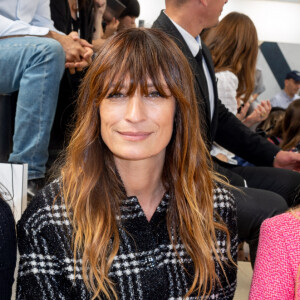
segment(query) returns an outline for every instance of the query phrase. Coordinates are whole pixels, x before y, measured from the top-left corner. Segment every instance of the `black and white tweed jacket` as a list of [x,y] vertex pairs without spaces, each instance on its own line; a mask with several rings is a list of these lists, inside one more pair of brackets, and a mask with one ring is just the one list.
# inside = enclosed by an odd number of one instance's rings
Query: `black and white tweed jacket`
[[[121,225],[119,229],[121,244],[110,271],[109,276],[115,283],[119,298],[123,300],[134,299],[182,299],[186,293],[193,280],[193,263],[180,239],[175,247],[186,270],[182,266],[171,245],[167,231],[166,218],[169,198],[167,194],[162,200],[150,222],[148,222],[136,197],[130,197],[122,202],[121,209]],[[80,299],[91,299],[91,295],[85,286],[82,277],[82,261],[77,259],[75,271],[73,255],[71,248],[72,226],[67,218],[65,207],[60,198],[53,204],[53,200],[59,190],[59,182],[54,182],[42,190],[32,201],[17,225],[20,259],[17,287],[17,299],[21,300],[26,299],[34,300],[59,299],[69,300]],[[220,187],[214,190],[214,204],[215,210],[222,218],[229,228],[231,235],[231,254],[236,260],[237,250],[236,210],[232,195],[224,188]],[[219,266],[216,262],[216,271],[222,284],[222,289],[218,284],[207,299],[233,299],[236,285],[236,268],[225,264],[225,269],[228,280],[227,282]],[[226,248],[227,244],[225,234],[217,232],[218,244],[227,262]],[[196,299],[195,296],[188,299]]]

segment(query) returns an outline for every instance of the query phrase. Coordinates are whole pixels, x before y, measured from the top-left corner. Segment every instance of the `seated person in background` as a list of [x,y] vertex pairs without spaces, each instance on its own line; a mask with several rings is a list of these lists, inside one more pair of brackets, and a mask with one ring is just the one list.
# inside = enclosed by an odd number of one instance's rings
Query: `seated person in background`
[[53,22],[56,29],[66,34],[68,34],[73,31],[77,32],[79,37],[86,40],[86,41],[91,42],[93,38],[94,26],[94,1],[92,0],[54,0],[50,0],[50,6],[51,18]]
[[138,1],[136,0],[120,0],[126,7],[126,8],[122,13],[119,18],[119,22],[118,31],[124,29],[130,28],[134,28],[136,27],[136,23],[135,22],[137,17],[138,19],[140,12],[140,6]]
[[68,36],[62,34],[54,28],[50,17],[49,0],[28,1],[20,0],[0,0],[0,50],[1,54],[0,65],[0,93],[10,93],[19,90],[15,120],[15,128],[13,140],[13,150],[9,158],[10,163],[28,163],[28,192],[30,196],[34,195],[37,189],[43,184],[48,156],[48,147],[51,129],[55,113],[60,82],[65,66],[70,67],[74,73],[76,68],[82,69],[90,63],[90,58],[93,52],[90,44],[79,40],[76,33],[72,33]]
[[105,26],[105,34],[103,29],[104,17],[107,5],[106,0],[94,0],[94,27],[93,40],[92,42],[94,47],[94,51],[97,52],[104,43],[108,37],[110,37],[117,29],[119,25],[119,21],[117,20],[113,17],[112,16],[108,23],[106,19]]
[[[271,109],[270,101],[263,101],[257,105],[255,109],[247,116],[248,110],[252,101],[251,96],[254,90],[255,81],[256,63],[258,48],[258,42],[256,29],[253,23],[249,17],[241,13],[233,12],[223,18],[217,26],[208,30],[202,37],[211,52],[216,73],[218,93],[219,98],[226,107],[232,113],[248,127],[250,127],[266,119]],[[234,154],[215,143],[210,154],[228,163],[238,164]]]
[[[69,0],[50,0],[51,18],[54,22],[55,28],[67,34],[72,31],[76,31],[80,37],[92,43],[94,52],[97,52],[104,42],[106,37],[104,36],[102,24],[103,20],[103,16],[106,9],[106,0]],[[119,21],[115,21],[118,23],[114,25],[116,31]],[[108,23],[107,28],[111,25]]]
[[[99,18],[98,22],[96,23],[100,24],[100,19],[105,20],[104,21],[104,25],[101,30],[104,30],[101,40],[93,41],[98,50],[98,45],[102,45],[105,40],[120,30],[130,28],[135,28],[136,24],[135,22],[140,13],[140,6],[138,0],[118,0],[123,4],[126,6],[126,7],[121,14],[117,20],[108,9],[105,11],[103,17]],[[102,0],[94,0],[95,2],[104,1]],[[96,28],[99,28],[99,25],[96,25]],[[101,36],[101,32],[100,33]]]
[[236,213],[232,195],[212,171],[208,152],[201,136],[197,104],[192,84],[192,75],[188,63],[176,45],[164,34],[154,29],[129,29],[118,33],[101,48],[97,57],[88,70],[81,86],[78,102],[76,126],[64,159],[59,180],[53,182],[34,198],[18,223],[18,233],[20,260],[17,294],[18,299],[89,299],[93,298],[110,299],[162,299],[192,297],[211,299],[233,299],[236,283],[236,269],[233,263],[236,259],[237,244]]
[[[95,0],[50,0],[50,6],[51,18],[54,24],[54,27],[65,34],[69,34],[72,32],[76,32],[81,39],[94,44],[93,50],[97,50],[101,45],[104,40],[99,39],[95,44],[94,40],[95,34],[99,34],[97,30],[93,31],[96,24],[96,16],[99,17],[105,8],[106,2],[103,6],[103,0],[93,1]],[[50,156],[46,167],[50,167],[56,159],[58,155],[67,144],[69,136],[69,127],[73,126],[72,117],[74,113],[76,96],[78,92],[78,88],[85,72],[71,72],[67,69],[63,75],[59,89],[57,108],[56,112],[50,140],[49,150]]]
[[254,89],[252,94],[252,98],[253,98],[255,102],[256,100],[258,104],[259,103],[258,98],[258,96],[266,90],[263,80],[263,75],[262,70],[258,67],[256,65],[255,76],[255,80]]
[[256,261],[250,291],[249,300],[258,300],[256,299],[271,300],[277,299],[286,300],[300,299],[300,213],[300,209],[295,208],[289,212],[271,218],[264,221],[261,227]]
[[[212,60],[208,49],[199,36],[203,29],[216,26],[223,6],[228,1],[184,0],[166,0],[166,9],[160,13],[153,26],[165,32],[172,38],[182,51],[188,60],[194,75],[194,85],[199,109],[202,114],[201,123],[206,142],[209,149],[213,141],[248,161],[261,167],[245,167],[230,165],[218,161],[214,164],[216,169],[231,180],[236,186],[242,187],[243,193],[234,191],[237,207],[239,236],[241,240],[246,240],[250,246],[251,263],[254,262],[261,222],[265,219],[287,210],[287,205],[291,205],[300,200],[300,197],[295,197],[294,191],[300,188],[300,174],[289,170],[278,169],[285,168],[300,171],[300,154],[291,152],[283,151],[246,127],[231,113],[227,110],[218,98],[216,82]],[[245,180],[248,187],[245,189]]]
[[282,138],[282,121],[284,117],[285,113],[285,109],[277,107],[272,107],[271,111],[267,119],[263,121],[257,126],[256,131],[258,133],[268,138],[269,141],[278,146],[279,146]]
[[15,223],[13,215],[10,207],[1,197],[1,192],[0,194],[0,299],[5,300],[11,299],[13,282],[14,282],[14,272],[16,264],[16,255],[17,251],[16,236]]
[[282,140],[280,144],[280,147],[284,150],[288,150],[300,152],[300,99],[296,99],[289,105],[287,109],[284,117],[282,123]]
[[[247,115],[248,115],[253,112],[253,111],[257,105],[259,105],[262,101],[266,101],[265,100],[259,99],[260,94],[262,94],[266,89],[263,79],[263,72],[256,64],[254,89],[250,98],[250,107],[247,113]],[[253,126],[252,129],[256,128],[256,125]]]
[[282,90],[273,97],[270,99],[272,107],[280,107],[286,109],[291,102],[299,97],[297,94],[300,88],[300,72],[296,71],[292,71],[286,74],[286,78],[284,82],[284,89]]

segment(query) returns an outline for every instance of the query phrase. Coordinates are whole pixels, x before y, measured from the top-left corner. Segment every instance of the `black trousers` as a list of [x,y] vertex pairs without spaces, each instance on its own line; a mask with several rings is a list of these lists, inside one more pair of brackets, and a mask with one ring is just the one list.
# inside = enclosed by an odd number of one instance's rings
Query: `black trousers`
[[[261,224],[265,219],[281,213],[285,211],[290,207],[295,205],[300,204],[300,173],[288,170],[269,167],[246,167],[230,165],[219,161],[215,166],[216,170],[227,177],[232,185],[240,188],[240,191],[232,190],[236,200],[237,207],[238,229],[238,233],[240,240],[248,242],[250,247],[250,254],[252,266],[254,265],[255,257],[258,244],[259,232]],[[248,187],[244,187],[245,180]]]

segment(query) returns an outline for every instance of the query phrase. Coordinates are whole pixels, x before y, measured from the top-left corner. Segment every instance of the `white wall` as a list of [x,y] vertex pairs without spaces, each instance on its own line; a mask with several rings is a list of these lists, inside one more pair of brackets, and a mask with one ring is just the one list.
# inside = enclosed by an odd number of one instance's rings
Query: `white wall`
[[165,8],[165,1],[163,0],[138,0],[140,4],[140,15],[139,19],[145,20],[145,27],[151,27],[153,22],[154,22],[159,15],[161,10]]
[[[252,19],[256,26],[259,38],[262,41],[268,41],[300,44],[300,0],[294,0],[293,2],[287,1],[279,1],[247,0],[229,0],[227,4],[224,6],[224,10],[221,17],[222,17],[232,11],[236,11],[247,14]],[[145,26],[150,27],[159,14],[161,9],[165,7],[165,0],[139,0],[141,7],[141,12],[140,19],[145,20]]]
[[296,3],[284,1],[273,1],[251,0],[231,0],[224,6],[224,10],[222,16],[227,14],[232,11],[237,11],[248,15],[253,21],[257,29],[259,40],[264,41],[268,41],[300,44],[300,2]]

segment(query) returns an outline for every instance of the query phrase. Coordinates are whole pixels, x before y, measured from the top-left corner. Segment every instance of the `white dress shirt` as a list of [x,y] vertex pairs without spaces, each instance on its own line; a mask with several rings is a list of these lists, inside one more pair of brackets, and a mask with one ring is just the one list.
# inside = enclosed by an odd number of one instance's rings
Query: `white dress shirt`
[[291,102],[295,100],[300,98],[300,96],[296,94],[295,93],[294,97],[290,97],[284,90],[281,90],[281,91],[271,98],[270,102],[272,107],[280,107],[284,109],[288,109],[287,108]]
[[63,34],[55,29],[50,14],[50,4],[49,0],[0,0],[0,36],[29,35],[38,36],[42,36],[47,34],[49,30],[59,32],[57,33]]
[[[202,47],[201,40],[199,35],[195,38],[188,32],[186,30],[176,23],[168,16],[168,17],[180,33],[185,41],[191,52],[194,57],[196,56],[199,51]],[[213,85],[212,81],[204,56],[202,56],[202,60],[203,68],[205,74],[208,87],[209,96],[210,108],[210,116],[212,120],[214,109],[214,96]]]

